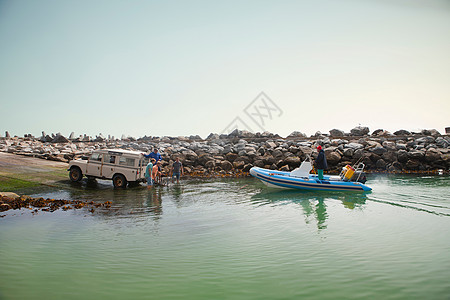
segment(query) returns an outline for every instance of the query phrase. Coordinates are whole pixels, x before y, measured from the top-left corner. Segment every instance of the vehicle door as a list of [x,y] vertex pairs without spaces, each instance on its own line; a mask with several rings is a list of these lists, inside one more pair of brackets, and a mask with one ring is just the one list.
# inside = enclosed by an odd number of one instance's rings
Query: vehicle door
[[116,172],[117,165],[118,159],[119,161],[118,155],[109,153],[103,155],[103,159],[102,174],[101,172],[102,177],[108,179],[112,179],[113,176]]
[[121,173],[125,176],[128,181],[135,181],[138,179],[137,174],[139,170],[136,166],[136,158],[124,155],[119,158],[119,166]]
[[137,174],[137,179],[141,179],[145,177],[146,168],[149,162],[149,158],[146,158],[142,156],[139,160],[138,164],[139,174]]
[[86,170],[86,175],[88,176],[101,177],[102,161],[102,157],[104,156],[100,153],[94,153],[96,152],[92,153],[88,160]]

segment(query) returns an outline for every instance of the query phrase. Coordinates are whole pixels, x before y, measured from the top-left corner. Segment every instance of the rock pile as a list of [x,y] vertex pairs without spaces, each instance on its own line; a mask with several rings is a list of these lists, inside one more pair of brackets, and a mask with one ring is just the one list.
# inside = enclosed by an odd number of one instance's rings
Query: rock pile
[[204,140],[198,136],[182,137],[147,137],[137,138],[122,136],[121,140],[101,135],[94,138],[85,135],[75,138],[73,132],[68,139],[60,134],[47,135],[43,132],[41,138],[35,138],[30,135],[23,137],[6,137],[0,139],[0,151],[52,160],[66,161],[88,155],[95,149],[118,148],[147,152],[154,147],[158,148],[163,158],[163,168],[167,170],[176,157],[180,157],[185,167],[186,172],[195,175],[214,175],[245,174],[253,166],[290,171],[297,167],[310,154],[314,159],[318,153],[314,150],[319,144],[324,148],[330,171],[338,173],[343,166],[360,161],[366,165],[366,170],[380,172],[430,172],[440,169],[448,171],[450,166],[450,136],[441,134],[436,130],[423,130],[417,133],[401,130],[391,133],[381,129],[376,130],[371,133],[367,127],[357,126],[348,133],[338,129],[331,129],[328,134],[317,133],[309,138],[297,130],[285,138],[267,132],[254,134],[246,131],[236,130],[227,135],[212,133]]

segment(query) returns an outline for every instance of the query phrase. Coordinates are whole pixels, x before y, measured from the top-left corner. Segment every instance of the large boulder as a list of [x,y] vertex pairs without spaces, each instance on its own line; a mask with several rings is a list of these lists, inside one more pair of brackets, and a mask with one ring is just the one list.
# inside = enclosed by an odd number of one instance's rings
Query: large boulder
[[436,145],[440,148],[448,148],[450,144],[447,140],[441,137],[437,137],[435,141]]
[[212,140],[219,139],[219,135],[216,133],[210,133],[206,139],[207,140]]
[[371,135],[374,136],[384,136],[389,135],[391,134],[387,131],[382,129],[378,129],[374,131],[373,131]]
[[278,158],[279,158],[283,156],[283,152],[281,150],[277,149],[275,149],[272,153],[273,157]]
[[389,162],[391,163],[397,160],[397,156],[396,152],[392,151],[388,151],[384,153],[380,156],[387,162]]
[[362,149],[365,147],[362,144],[354,142],[350,142],[350,143],[344,145],[344,148],[350,148],[354,150]]
[[394,134],[394,135],[398,136],[411,135],[411,132],[402,129],[402,130],[395,131]]
[[225,157],[228,161],[233,162],[238,156],[238,154],[234,153],[230,153],[232,152],[228,153],[225,156]]
[[383,154],[388,151],[383,147],[381,146],[377,146],[375,147],[370,149],[370,151],[378,155],[382,155]]
[[381,159],[378,159],[376,163],[376,168],[378,169],[382,169],[382,170],[386,169],[386,165],[387,165],[385,161],[385,159],[384,161],[381,157]]
[[424,136],[426,137],[422,137],[415,140],[417,144],[422,144],[426,145],[432,143],[436,142],[435,141],[435,139],[431,136]]
[[198,157],[198,156],[194,151],[190,150],[183,150],[182,153],[187,160],[195,161]]
[[370,130],[369,129],[368,127],[358,126],[350,130],[352,131],[350,132],[352,136],[363,136],[368,134]]
[[288,165],[285,165],[281,167],[280,170],[280,171],[289,172],[290,170]]
[[264,161],[261,159],[257,159],[259,160],[255,160],[253,163],[253,165],[259,167],[263,168],[265,165]]
[[240,130],[236,128],[236,129],[232,131],[232,132],[228,134],[228,137],[238,137],[242,135],[242,130]]
[[441,158],[443,161],[445,165],[446,163],[447,168],[450,167],[450,153],[445,153],[447,154],[443,154],[442,153]]
[[267,141],[265,144],[267,148],[272,149],[276,148],[277,146],[275,142],[271,141]]
[[225,171],[229,171],[233,168],[233,164],[230,162],[226,160],[224,162],[223,160],[220,164],[220,167]]
[[344,148],[343,155],[347,157],[351,157],[353,156],[355,151],[354,150],[350,148],[346,148],[345,150]]
[[210,170],[215,168],[216,166],[216,161],[214,160],[210,160],[205,163],[205,168],[210,169]]
[[241,160],[236,160],[238,161],[235,161],[234,160],[233,165],[235,169],[242,169],[244,167],[245,163],[245,162]]
[[392,151],[396,150],[396,144],[394,142],[388,141],[384,141],[382,144],[382,146],[388,150],[392,150]]
[[408,152],[408,158],[417,160],[418,159],[423,159],[423,158],[425,154],[423,151],[417,150],[413,150]]
[[435,129],[431,129],[427,130],[428,129],[425,129],[421,131],[421,134],[426,135],[439,136],[441,135],[440,132]]
[[344,131],[337,129],[333,129],[329,131],[331,137],[343,137],[344,135]]
[[301,159],[299,157],[295,156],[290,156],[284,160],[284,163],[288,165],[293,168],[299,167],[301,163]]
[[413,159],[411,159],[406,162],[405,166],[407,170],[416,170],[418,169],[420,165],[420,161]]
[[244,130],[235,129],[235,130],[231,132],[228,136],[229,138],[238,137],[249,138],[254,137],[254,134],[248,131]]
[[341,155],[337,152],[332,152],[328,154],[327,155],[326,157],[328,164],[333,165],[337,165],[341,159]]
[[290,147],[289,145],[288,151],[293,154],[296,154],[298,152],[298,148],[296,146],[292,145]]
[[297,154],[297,155],[301,155],[305,156],[308,155],[312,155],[313,152],[314,154],[314,150],[312,148],[303,146],[299,146],[298,149],[299,150]]
[[441,153],[437,150],[435,148],[431,148],[427,150],[425,154],[425,160],[428,162],[433,162],[437,161],[441,159]]
[[44,143],[51,142],[52,142],[53,138],[49,135],[45,135],[41,136],[39,140]]
[[253,166],[252,164],[248,164],[244,165],[244,166],[242,170],[244,172],[249,172],[250,170]]
[[354,152],[352,158],[356,159],[360,159],[364,154],[365,156],[365,151],[362,149],[356,149],[358,150],[354,150]]
[[397,155],[397,160],[402,163],[406,163],[408,160],[408,152],[405,150],[398,150]]
[[299,137],[303,138],[306,137],[306,134],[303,133],[299,131],[295,131],[288,135],[288,138],[292,138]]
[[276,159],[271,155],[264,155],[265,156],[261,157],[262,161],[263,159],[264,165],[271,165],[275,163],[276,161]]
[[70,141],[62,135],[58,134],[59,135],[56,135],[54,139],[50,142],[55,143],[67,143]]

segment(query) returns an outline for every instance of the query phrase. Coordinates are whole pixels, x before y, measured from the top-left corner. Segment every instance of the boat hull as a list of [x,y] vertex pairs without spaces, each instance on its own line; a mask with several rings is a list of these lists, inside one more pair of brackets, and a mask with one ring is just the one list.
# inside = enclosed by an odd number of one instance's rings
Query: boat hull
[[336,176],[324,176],[324,180],[319,180],[317,175],[310,174],[308,177],[291,177],[289,172],[285,172],[265,169],[257,167],[253,167],[250,171],[250,174],[260,180],[268,186],[277,188],[310,190],[331,191],[371,191],[371,188],[359,182],[351,182],[340,180],[340,178]]

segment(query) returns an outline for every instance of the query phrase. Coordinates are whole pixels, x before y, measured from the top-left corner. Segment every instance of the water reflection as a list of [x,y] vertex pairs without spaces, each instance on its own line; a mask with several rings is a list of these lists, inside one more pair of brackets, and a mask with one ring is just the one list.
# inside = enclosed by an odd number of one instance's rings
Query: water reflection
[[162,186],[156,186],[149,189],[144,185],[139,185],[123,189],[115,189],[110,181],[102,180],[85,180],[81,182],[69,182],[66,188],[57,191],[53,190],[45,192],[33,194],[31,196],[38,197],[75,200],[100,202],[111,201],[111,208],[107,209],[96,209],[94,215],[99,216],[139,216],[149,216],[155,220],[160,220],[163,213],[163,198],[175,203],[177,207],[186,206],[186,195],[193,191],[198,192],[202,192],[205,188],[201,183],[197,182],[177,184],[173,184]]
[[177,205],[182,198],[182,195],[184,191],[184,189],[182,185],[178,184],[174,185],[173,185],[170,191],[171,191],[171,196],[172,194],[173,198],[177,203]]
[[162,192],[160,188],[153,188],[149,190],[148,191],[146,198],[146,203],[145,203],[148,207],[148,213],[149,211],[154,219],[154,220],[158,220],[161,218],[162,212],[162,195],[161,197]]
[[320,230],[328,228],[327,227],[326,221],[328,217],[328,215],[326,209],[326,205],[324,201],[325,200],[321,198],[317,200],[317,204],[316,202],[311,200],[304,200],[299,202],[303,209],[305,217],[305,223],[310,224],[312,220],[316,220],[317,224],[317,228]]
[[250,198],[255,205],[283,205],[291,203],[295,203],[301,206],[305,217],[305,221],[308,225],[314,220],[316,223],[319,230],[327,229],[327,219],[330,217],[327,211],[327,202],[337,200],[341,202],[344,207],[351,210],[356,209],[363,209],[367,199],[367,193],[352,193],[308,192],[292,190],[271,190],[267,191],[262,191],[257,193]]

